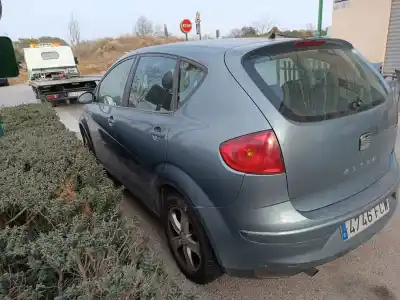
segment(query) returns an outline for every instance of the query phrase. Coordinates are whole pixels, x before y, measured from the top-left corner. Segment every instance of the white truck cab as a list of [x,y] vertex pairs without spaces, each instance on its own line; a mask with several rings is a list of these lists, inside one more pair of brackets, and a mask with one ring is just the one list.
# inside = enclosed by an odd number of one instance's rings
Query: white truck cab
[[54,106],[61,102],[70,103],[70,100],[75,100],[83,93],[89,91],[93,91],[102,76],[84,76],[80,74],[77,64],[78,62],[74,56],[71,47],[67,46],[62,46],[58,43],[50,43],[48,44],[31,44],[29,48],[24,48],[24,55],[28,73],[29,84],[32,88],[36,98],[42,101],[48,101]]
[[31,48],[24,48],[24,56],[28,71],[28,77],[30,80],[51,78],[54,76],[66,75],[79,76],[80,74],[77,65],[77,61],[73,54],[71,47],[67,46],[59,46],[53,43],[54,44],[31,44]]

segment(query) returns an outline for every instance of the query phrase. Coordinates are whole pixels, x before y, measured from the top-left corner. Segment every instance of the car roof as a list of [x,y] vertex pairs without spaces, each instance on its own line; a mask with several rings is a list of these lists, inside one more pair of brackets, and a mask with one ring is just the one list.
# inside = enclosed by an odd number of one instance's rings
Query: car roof
[[288,41],[299,40],[298,38],[278,38],[274,39],[264,38],[231,38],[225,39],[204,40],[172,43],[146,47],[138,49],[127,54],[123,58],[139,54],[152,53],[161,53],[180,56],[196,61],[205,65],[210,65],[216,59],[221,59],[227,50],[234,49],[240,55],[259,47],[265,46]]

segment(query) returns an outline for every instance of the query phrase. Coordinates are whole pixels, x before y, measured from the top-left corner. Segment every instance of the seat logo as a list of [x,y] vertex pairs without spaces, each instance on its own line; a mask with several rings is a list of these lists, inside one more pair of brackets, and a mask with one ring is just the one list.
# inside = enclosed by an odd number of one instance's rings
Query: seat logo
[[371,141],[371,135],[370,133],[366,133],[362,135],[361,135],[359,139],[359,151],[363,151],[369,148]]

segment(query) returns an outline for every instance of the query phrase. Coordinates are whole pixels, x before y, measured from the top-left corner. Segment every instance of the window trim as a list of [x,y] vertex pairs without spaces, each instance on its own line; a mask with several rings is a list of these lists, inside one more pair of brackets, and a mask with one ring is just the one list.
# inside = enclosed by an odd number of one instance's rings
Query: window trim
[[[191,59],[184,57],[180,56],[179,59],[178,70],[179,70],[177,78],[177,86],[176,97],[175,99],[176,103],[174,104],[175,110],[176,111],[178,111],[183,107],[189,102],[193,95],[203,83],[208,74],[208,68],[200,63]],[[178,91],[180,76],[180,63],[183,62],[189,63],[201,69],[204,73],[202,78],[199,83],[187,96],[187,100],[179,108],[178,103]]]
[[[171,54],[164,53],[158,52],[150,52],[144,53],[139,54],[134,67],[132,71],[132,76],[128,77],[129,82],[126,86],[127,90],[125,106],[127,108],[137,111],[149,113],[165,115],[171,115],[175,112],[176,108],[177,98],[178,80],[178,76],[179,72],[176,71],[179,67],[179,56]],[[175,66],[175,70],[173,77],[173,86],[172,90],[173,94],[171,103],[172,107],[170,111],[162,112],[164,111],[157,111],[137,108],[129,106],[129,98],[133,83],[133,80],[135,75],[141,59],[145,57],[162,57],[175,59],[176,63]]]
[[[124,90],[121,102],[121,105],[115,105],[115,107],[123,107],[124,105],[126,95],[127,85],[130,76],[133,68],[134,67],[137,60],[136,54],[122,59],[114,63],[106,72],[98,84],[96,88],[95,101],[93,102],[97,103],[101,103],[98,101],[99,99],[99,94],[102,83],[107,76],[118,66],[123,63],[129,60],[132,60],[132,64],[128,75],[127,81],[125,84]],[[109,104],[102,103],[101,104],[105,105],[110,106]]]

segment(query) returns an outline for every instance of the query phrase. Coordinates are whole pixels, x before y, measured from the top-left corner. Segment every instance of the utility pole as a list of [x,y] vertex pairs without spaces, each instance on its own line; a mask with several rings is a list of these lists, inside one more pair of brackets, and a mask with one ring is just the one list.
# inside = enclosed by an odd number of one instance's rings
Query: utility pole
[[322,22],[323,6],[323,0],[319,0],[318,18],[318,27],[317,29],[318,33],[318,37],[321,37],[322,35]]

